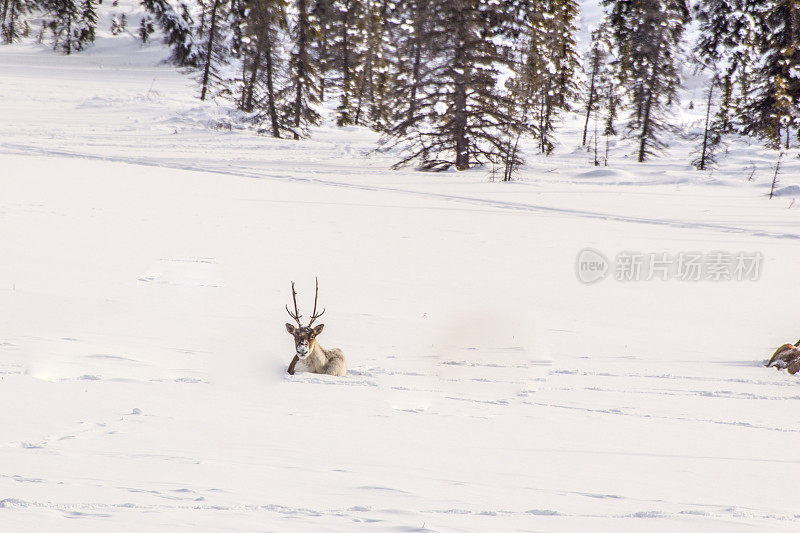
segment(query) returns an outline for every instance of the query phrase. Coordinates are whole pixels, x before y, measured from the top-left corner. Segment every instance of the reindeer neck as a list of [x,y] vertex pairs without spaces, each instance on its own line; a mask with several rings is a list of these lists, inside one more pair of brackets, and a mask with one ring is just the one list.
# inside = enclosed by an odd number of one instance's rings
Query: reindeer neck
[[320,369],[326,364],[328,359],[325,353],[324,349],[318,341],[315,341],[311,350],[306,360],[306,364],[311,367],[318,369]]
[[323,346],[321,345],[319,341],[315,341],[313,346],[312,353],[321,357],[325,359],[328,359],[325,355],[325,350]]

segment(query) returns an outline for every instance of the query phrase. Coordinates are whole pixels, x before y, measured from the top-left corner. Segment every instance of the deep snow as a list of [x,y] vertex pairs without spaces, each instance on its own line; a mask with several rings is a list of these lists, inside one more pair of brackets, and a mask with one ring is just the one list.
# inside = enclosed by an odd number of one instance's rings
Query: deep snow
[[[515,184],[490,183],[487,169],[439,174],[389,170],[394,154],[368,154],[377,137],[364,129],[319,127],[307,141],[272,140],[239,126],[222,102],[199,103],[192,80],[159,63],[165,51],[158,45],[140,48],[126,38],[102,39],[86,53],[64,58],[32,44],[0,48],[0,331],[0,526],[4,531],[73,530],[335,530],[533,531],[634,530],[796,531],[800,523],[798,490],[800,427],[798,378],[761,366],[778,345],[797,339],[800,210],[793,204],[800,181],[800,162],[789,154],[779,184],[786,194],[767,200],[775,154],[738,139],[713,173],[698,173],[686,161],[694,142],[676,137],[663,157],[645,165],[634,164],[625,145],[613,147],[610,167],[593,168],[590,155],[575,147],[581,117],[567,121],[564,140],[551,158],[533,156]],[[621,252],[666,253],[727,251],[763,254],[760,278],[756,281],[604,281],[585,286],[576,278],[576,256],[587,247],[613,258]],[[293,346],[285,327],[290,280],[296,280],[302,313],[309,315],[315,275],[320,277],[320,305],[327,307],[322,344],[344,349],[351,372],[346,378],[285,374]],[[689,88],[680,119],[686,132],[698,124],[700,110],[688,110]]]

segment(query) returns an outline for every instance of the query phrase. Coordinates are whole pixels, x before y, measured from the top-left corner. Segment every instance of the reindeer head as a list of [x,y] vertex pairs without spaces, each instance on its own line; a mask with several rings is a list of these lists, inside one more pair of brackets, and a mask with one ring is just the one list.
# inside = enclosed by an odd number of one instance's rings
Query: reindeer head
[[325,310],[318,314],[316,313],[318,290],[318,281],[317,279],[315,296],[314,309],[308,326],[301,325],[300,316],[296,300],[296,294],[294,286],[294,282],[292,282],[292,293],[295,312],[293,314],[289,309],[287,304],[286,309],[289,314],[297,323],[297,328],[289,322],[285,324],[287,330],[294,338],[296,350],[296,356],[302,360],[310,354],[314,347],[316,341],[316,337],[323,331],[324,323],[312,328],[312,326],[315,320],[323,315]]

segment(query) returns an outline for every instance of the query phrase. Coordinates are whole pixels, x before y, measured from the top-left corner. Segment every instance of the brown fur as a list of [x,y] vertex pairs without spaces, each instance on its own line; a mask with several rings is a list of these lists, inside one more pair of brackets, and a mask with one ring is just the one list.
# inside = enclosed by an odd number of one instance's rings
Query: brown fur
[[766,366],[771,367],[775,367],[779,369],[786,369],[790,374],[794,374],[800,371],[800,344],[800,340],[795,344],[784,344],[775,351]]
[[344,376],[347,372],[346,364],[343,353],[339,348],[331,349],[324,349],[317,341],[311,350],[309,355],[304,359],[299,360],[298,364],[299,368],[311,373]]
[[296,364],[298,363],[299,359],[299,358],[296,354],[290,363],[288,370],[289,375],[294,375],[295,371]]
[[293,375],[298,370],[312,373],[342,376],[346,375],[347,371],[345,358],[343,353],[339,348],[325,349],[317,340],[317,336],[323,331],[324,323],[314,327],[295,327],[287,322],[286,329],[294,337],[296,350],[304,341],[308,343],[308,355],[301,359],[296,353],[289,366],[288,373]]

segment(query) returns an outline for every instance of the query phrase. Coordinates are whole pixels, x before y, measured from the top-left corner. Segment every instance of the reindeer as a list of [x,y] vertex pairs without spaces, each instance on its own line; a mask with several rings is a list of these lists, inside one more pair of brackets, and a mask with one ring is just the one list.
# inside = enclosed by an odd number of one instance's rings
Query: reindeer
[[317,340],[324,327],[324,323],[312,328],[315,320],[324,314],[325,308],[320,314],[316,313],[318,290],[318,280],[316,280],[316,289],[313,313],[308,326],[302,326],[296,300],[294,282],[291,283],[294,306],[294,315],[289,309],[287,304],[286,309],[289,314],[297,323],[297,328],[289,322],[285,324],[287,331],[294,337],[296,353],[289,366],[288,371],[290,375],[294,374],[297,366],[299,370],[313,373],[340,376],[346,375],[347,371],[344,353],[338,348],[327,350]]
[[796,374],[800,369],[800,340],[793,345],[791,344],[785,344],[778,348],[769,361],[766,366],[769,367],[775,367],[779,369],[785,369],[791,374]]

